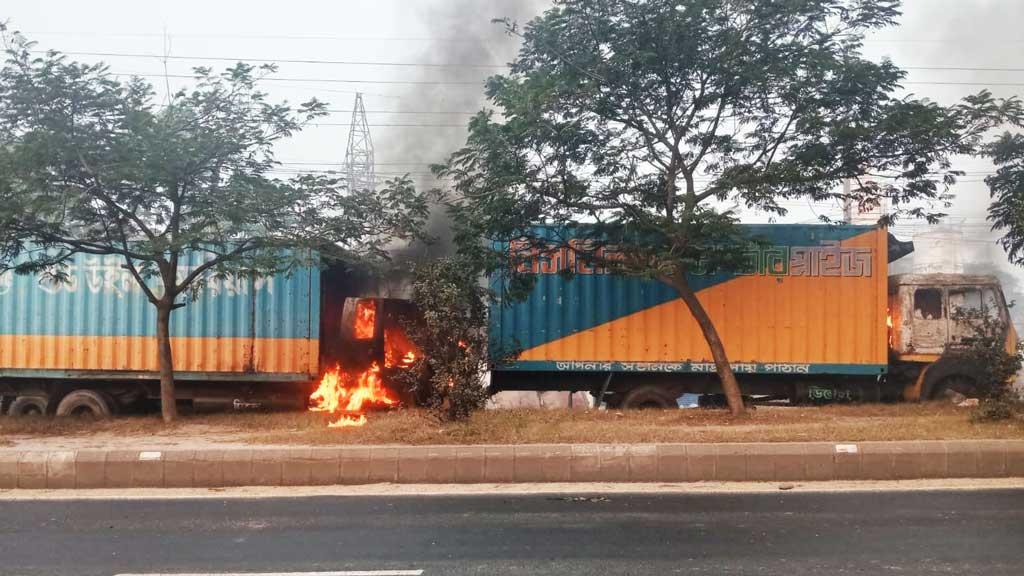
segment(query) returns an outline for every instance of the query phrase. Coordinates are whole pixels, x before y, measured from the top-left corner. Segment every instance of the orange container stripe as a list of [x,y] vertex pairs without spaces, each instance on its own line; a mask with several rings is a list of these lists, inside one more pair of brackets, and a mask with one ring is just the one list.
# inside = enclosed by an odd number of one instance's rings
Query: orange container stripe
[[[887,247],[885,230],[874,230],[841,242],[843,247],[870,247],[873,251],[872,276],[843,277],[741,276],[700,291],[698,295],[719,331],[731,360],[735,362],[853,364],[887,364]],[[676,299],[524,351],[520,357],[521,361],[601,361],[648,362],[711,361],[711,355],[695,321],[683,302]],[[594,343],[616,343],[610,350]]]
[[[157,347],[155,337],[14,335],[0,335],[0,368],[34,370],[157,371]],[[198,338],[172,338],[172,350],[175,360],[175,370],[185,372],[240,372],[305,373],[313,377],[318,375],[319,340],[301,339]],[[62,352],[54,354],[39,354],[40,350]],[[254,354],[254,362],[248,361]]]

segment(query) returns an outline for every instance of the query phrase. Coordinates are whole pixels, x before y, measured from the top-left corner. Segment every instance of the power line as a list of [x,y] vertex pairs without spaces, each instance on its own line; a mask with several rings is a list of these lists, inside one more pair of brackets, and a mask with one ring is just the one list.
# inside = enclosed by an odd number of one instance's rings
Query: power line
[[959,39],[932,39],[928,40],[922,39],[865,39],[862,43],[869,44],[915,43],[930,44],[936,44],[936,43],[948,45],[963,44],[978,45],[976,44],[991,45],[1014,45],[1024,43],[1024,41],[990,41],[979,39],[961,38]]
[[[337,65],[400,67],[452,68],[498,69],[508,68],[503,64],[478,64],[395,62],[340,60],[305,59],[261,58],[243,58],[212,56],[180,56],[170,55],[166,56],[154,54],[139,53],[62,51],[59,53],[74,56],[120,57],[131,58],[146,58],[193,61],[230,61],[239,62]],[[49,53],[45,50],[37,50],[33,53]]]
[[[382,80],[293,77],[287,78],[266,76],[257,80],[261,81],[342,84],[414,85],[484,87],[484,81],[405,80]],[[996,82],[968,82],[946,81],[906,81],[899,84],[906,85],[948,85],[1022,87],[1024,83]],[[126,72],[110,72],[116,76],[134,76],[148,78],[171,78],[196,80],[196,75],[178,74],[149,74]],[[379,95],[383,97],[393,97],[393,95]]]
[[[257,79],[261,81],[284,82],[302,82],[325,83],[360,84],[416,85],[451,85],[483,87],[483,81],[432,81],[410,80],[378,80],[356,79],[316,78],[303,77],[299,78],[288,78],[267,76]],[[196,80],[196,75],[180,74],[147,74],[127,72],[110,72],[114,75],[153,78],[171,78]]]
[[[416,123],[394,124],[379,124],[369,123],[368,127],[406,127],[429,128],[467,128],[467,124],[422,124]],[[305,126],[324,127],[351,127],[352,123],[310,123]]]
[[[307,58],[264,58],[217,56],[164,55],[143,53],[73,51],[61,51],[61,54],[76,56],[89,56],[119,58],[146,58],[191,61],[224,61],[262,63],[278,63],[324,65],[341,65],[395,67],[452,68],[490,69],[507,69],[509,64],[487,63],[439,63],[347,60],[334,60]],[[1024,73],[1024,68],[1004,67],[933,66],[899,66],[906,70],[939,71],[970,71]],[[32,53],[47,53],[47,50],[36,50]]]
[[[329,176],[346,177],[347,173],[342,170],[307,170],[285,169],[270,169],[269,173],[292,176],[311,175],[320,175]],[[438,178],[430,172],[376,172],[376,177],[397,178],[401,177],[420,178],[429,178],[441,181],[451,181],[451,178]]]
[[[450,37],[432,36],[355,36],[320,34],[237,34],[215,33],[186,33],[171,33],[172,38],[234,39],[257,40],[322,41],[385,42],[471,43],[476,44],[489,40],[498,40],[469,36]],[[108,37],[137,38],[161,38],[167,36],[165,32],[116,32],[104,31],[100,32],[76,30],[74,31],[20,31],[27,36]],[[955,39],[889,39],[867,38],[862,41],[866,44],[916,43],[953,45],[957,44],[1016,45],[1024,42],[1007,40],[991,41],[984,39],[961,38]]]
[[[327,35],[269,34],[173,33],[172,38],[211,38],[264,40],[268,39],[304,41],[322,41],[326,40],[362,42],[375,41],[407,41],[441,43],[480,43],[482,39],[477,37],[370,37]],[[143,38],[166,37],[166,32],[97,32],[81,31],[29,32],[21,31],[26,36],[69,36],[92,37],[139,37]]]
[[[278,162],[279,164],[286,165],[297,165],[301,166],[305,165],[316,166],[340,166],[344,163],[334,162],[322,162],[294,161],[283,160]],[[427,162],[375,162],[376,165],[381,166],[429,166],[435,163]]]
[[[440,111],[420,111],[398,110],[366,110],[367,115],[368,114],[425,115],[475,115],[479,112]],[[326,112],[333,113],[343,113],[347,114],[351,112],[351,110],[336,109],[327,109]]]
[[901,66],[901,68],[908,70],[948,71],[973,71],[996,72],[1024,72],[1024,68],[994,67],[968,67],[946,66]]
[[969,82],[947,81],[931,81],[927,82],[921,81],[911,81],[907,82],[900,82],[900,84],[907,85],[951,85],[974,86],[996,86],[1019,87],[1024,86],[1024,83],[998,82]]

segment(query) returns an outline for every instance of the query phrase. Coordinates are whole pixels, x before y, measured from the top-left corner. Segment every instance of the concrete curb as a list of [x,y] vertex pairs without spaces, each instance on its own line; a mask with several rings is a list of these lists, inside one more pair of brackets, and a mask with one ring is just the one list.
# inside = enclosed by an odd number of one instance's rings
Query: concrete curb
[[1024,477],[1024,441],[985,440],[981,441],[874,442],[850,444],[818,443],[754,443],[714,444],[433,446],[362,446],[319,448],[132,451],[128,450],[34,451],[0,450],[0,489],[143,488],[210,488],[240,486],[319,486],[385,483],[418,484],[483,483],[773,481],[882,480]]

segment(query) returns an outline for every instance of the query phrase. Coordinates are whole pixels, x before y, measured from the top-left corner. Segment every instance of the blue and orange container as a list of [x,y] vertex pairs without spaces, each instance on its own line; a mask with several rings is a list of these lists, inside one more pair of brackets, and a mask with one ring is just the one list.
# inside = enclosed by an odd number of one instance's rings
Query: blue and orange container
[[[743,254],[750,265],[735,273],[691,274],[690,281],[721,335],[734,370],[741,374],[813,374],[878,375],[887,370],[887,234],[883,228],[864,226],[786,225],[747,225],[748,235],[761,241]],[[640,372],[685,373],[715,372],[709,349],[690,312],[671,287],[656,280],[614,275],[563,252],[538,256],[524,271],[536,274],[536,283],[526,300],[497,303],[491,307],[491,350],[521,351],[515,364],[495,365],[495,371],[572,372]],[[551,230],[552,237],[571,237],[571,230]],[[563,274],[567,266],[575,273]]]
[[[157,371],[156,312],[117,256],[76,255],[69,268],[70,282],[55,285],[35,277],[6,273],[0,276],[0,377],[77,378],[154,378]],[[179,380],[309,381],[319,375],[320,270],[314,267],[260,279],[208,280],[195,301],[174,312],[171,324],[173,355]],[[181,268],[182,274],[201,263],[201,255],[195,252]]]

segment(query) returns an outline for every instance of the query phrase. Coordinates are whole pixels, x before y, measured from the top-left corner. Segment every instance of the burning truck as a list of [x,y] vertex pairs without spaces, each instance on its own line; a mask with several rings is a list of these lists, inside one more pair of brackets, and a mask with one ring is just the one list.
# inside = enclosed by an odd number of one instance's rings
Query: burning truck
[[331,355],[337,364],[325,371],[316,389],[310,396],[310,410],[328,412],[334,417],[329,427],[363,426],[367,421],[366,408],[385,408],[415,402],[410,393],[400,394],[392,387],[385,384],[385,371],[408,369],[414,364],[421,354],[418,348],[405,334],[404,326],[416,316],[407,301],[392,299],[350,298],[345,300],[341,323],[342,329],[341,347]]
[[[972,370],[956,357],[956,345],[966,334],[952,314],[957,308],[974,308],[1006,321],[1008,350],[1017,343],[1002,290],[996,277],[957,275],[887,275],[888,263],[911,252],[912,245],[896,241],[882,228],[866,226],[759,225],[748,228],[767,242],[750,251],[748,268],[731,272],[696,272],[691,280],[717,326],[744,392],[803,401],[931,399],[949,390],[970,394]],[[182,403],[286,406],[330,412],[332,427],[364,425],[367,409],[415,404],[415,397],[388,384],[393,371],[409,369],[422,354],[404,333],[418,315],[401,287],[342,267],[327,266],[259,279],[209,280],[196,300],[175,313],[171,328],[178,398]],[[519,269],[538,278],[526,300],[492,303],[489,330],[492,351],[519,350],[515,361],[493,361],[491,390],[587,391],[616,407],[672,407],[682,393],[714,394],[720,391],[708,348],[689,313],[669,287],[653,280],[615,275],[562,249],[539,252]],[[69,281],[55,286],[32,276],[0,276],[0,393],[5,414],[108,415],[159,397],[154,310],[117,260],[79,254],[69,266]],[[566,230],[552,230],[552,238],[566,238]],[[502,250],[530,250],[509,242]],[[501,277],[491,283],[499,294]]]
[[[331,426],[362,426],[367,410],[412,403],[412,397],[385,385],[389,372],[409,368],[420,353],[403,330],[416,313],[406,299],[383,297],[393,290],[364,274],[339,266],[301,269],[265,278],[209,279],[196,299],[175,313],[171,325],[177,400],[184,405],[309,409],[331,413]],[[35,276],[0,275],[0,410],[16,416],[52,414],[106,417],[159,399],[154,309],[117,259],[78,254],[70,264],[68,282],[55,285]]]
[[[741,249],[745,265],[732,271],[692,269],[690,281],[717,329],[744,393],[807,402],[905,400],[935,399],[950,391],[972,396],[976,370],[957,355],[963,338],[972,336],[971,328],[955,318],[957,309],[979,310],[1003,323],[1006,351],[1015,351],[1017,339],[999,280],[993,276],[952,274],[888,275],[888,264],[913,252],[913,243],[901,242],[876,225],[744,225],[749,236],[760,241]],[[540,227],[535,236],[551,239],[547,249],[539,241],[501,244],[497,248],[518,254],[519,272],[536,276],[528,297],[491,307],[490,341],[492,349],[519,349],[516,362],[492,367],[491,384],[493,390],[589,391],[612,407],[677,407],[676,399],[686,393],[715,395],[721,392],[712,355],[694,319],[673,289],[656,280],[618,275],[573,252],[574,229]],[[502,278],[495,277],[491,287],[500,294]]]

